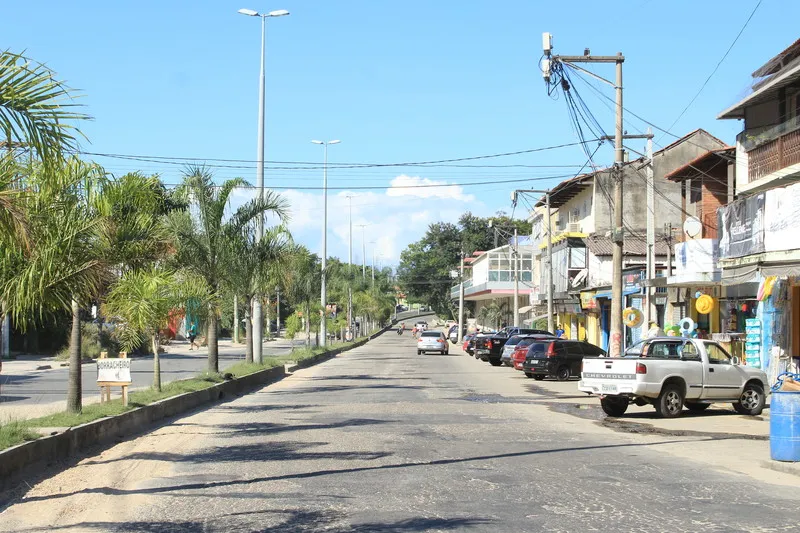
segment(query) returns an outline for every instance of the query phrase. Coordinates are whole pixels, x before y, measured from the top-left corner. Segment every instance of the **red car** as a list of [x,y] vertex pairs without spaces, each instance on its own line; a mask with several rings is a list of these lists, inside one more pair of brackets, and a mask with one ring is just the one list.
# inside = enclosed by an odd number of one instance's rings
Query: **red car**
[[472,342],[475,336],[474,332],[463,336],[463,342],[462,349],[470,355],[473,355],[472,347],[475,345]]
[[552,336],[546,335],[533,335],[531,336],[527,336],[521,339],[517,344],[514,351],[511,356],[511,361],[514,369],[522,371],[530,345],[534,342],[552,338]]

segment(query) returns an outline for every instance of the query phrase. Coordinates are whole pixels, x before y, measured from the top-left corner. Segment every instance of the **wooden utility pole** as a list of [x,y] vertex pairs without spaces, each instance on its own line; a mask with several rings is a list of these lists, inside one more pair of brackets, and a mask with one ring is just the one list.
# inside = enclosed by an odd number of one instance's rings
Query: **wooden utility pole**
[[[651,320],[651,295],[652,289],[649,285],[649,281],[655,277],[654,253],[655,239],[655,217],[654,194],[654,164],[652,152],[652,137],[647,139],[646,159],[647,158],[646,176],[647,182],[647,230],[646,235],[647,239],[646,248],[646,277],[648,281],[648,285],[645,289],[645,308],[644,319],[645,327],[649,328],[649,324]],[[652,134],[651,128],[648,128],[648,134]]]
[[[552,49],[552,35],[546,32],[543,36],[543,47],[546,58],[543,62],[543,73],[545,80],[549,82],[551,71],[551,63],[561,63],[566,64],[614,87],[616,96],[616,114],[614,144],[615,150],[615,158],[613,170],[614,186],[613,196],[614,224],[612,235],[613,250],[612,265],[613,269],[610,335],[609,342],[609,354],[612,358],[621,356],[623,331],[622,324],[622,267],[624,234],[623,219],[623,170],[624,158],[623,135],[623,87],[622,68],[624,57],[621,52],[614,56],[592,56],[588,49],[580,56],[551,55]],[[607,80],[575,64],[577,63],[614,63],[616,68],[615,83]]]

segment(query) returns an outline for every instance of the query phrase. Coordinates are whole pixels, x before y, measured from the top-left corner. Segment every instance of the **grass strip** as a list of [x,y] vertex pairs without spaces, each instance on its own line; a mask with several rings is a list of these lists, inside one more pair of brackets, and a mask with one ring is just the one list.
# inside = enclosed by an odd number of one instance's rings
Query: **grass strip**
[[[278,357],[267,357],[261,364],[241,362],[232,365],[224,369],[223,373],[217,374],[204,373],[192,378],[174,381],[164,384],[161,391],[151,388],[132,391],[129,396],[129,405],[123,407],[121,397],[108,402],[87,404],[79,414],[65,412],[61,412],[33,419],[8,421],[0,424],[0,450],[37,438],[41,436],[34,428],[73,427],[103,418],[118,415],[136,408],[145,406],[161,400],[182,394],[202,390],[224,381],[223,374],[230,374],[237,378],[291,362],[298,362],[329,351],[325,348],[316,347],[298,349],[284,356]],[[332,347],[330,349],[346,349],[364,339],[358,339],[352,342]]]

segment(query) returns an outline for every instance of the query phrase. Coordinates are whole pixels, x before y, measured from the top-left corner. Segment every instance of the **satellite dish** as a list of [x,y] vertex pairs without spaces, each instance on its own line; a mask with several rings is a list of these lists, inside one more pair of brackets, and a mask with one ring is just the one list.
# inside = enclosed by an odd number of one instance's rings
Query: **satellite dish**
[[572,282],[572,286],[573,288],[577,287],[582,283],[583,283],[586,278],[588,274],[588,269],[583,269],[573,278]]
[[694,238],[700,235],[702,231],[702,224],[700,220],[696,217],[691,216],[686,219],[683,225],[683,229],[687,236]]

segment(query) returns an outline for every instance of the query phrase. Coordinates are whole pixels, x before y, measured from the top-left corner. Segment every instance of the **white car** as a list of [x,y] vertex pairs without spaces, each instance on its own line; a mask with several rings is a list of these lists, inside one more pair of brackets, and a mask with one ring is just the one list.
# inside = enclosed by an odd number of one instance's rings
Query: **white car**
[[433,330],[435,331],[424,331],[419,335],[417,347],[417,354],[420,355],[429,352],[438,352],[442,355],[449,355],[449,346],[443,332]]
[[610,416],[622,416],[631,402],[641,405],[652,404],[660,416],[670,418],[679,416],[684,406],[693,411],[702,411],[717,402],[731,402],[738,413],[755,416],[761,413],[765,405],[768,379],[762,370],[742,364],[714,341],[674,337],[660,337],[646,340],[639,356],[612,358],[583,358],[579,390],[600,396],[603,411]]

